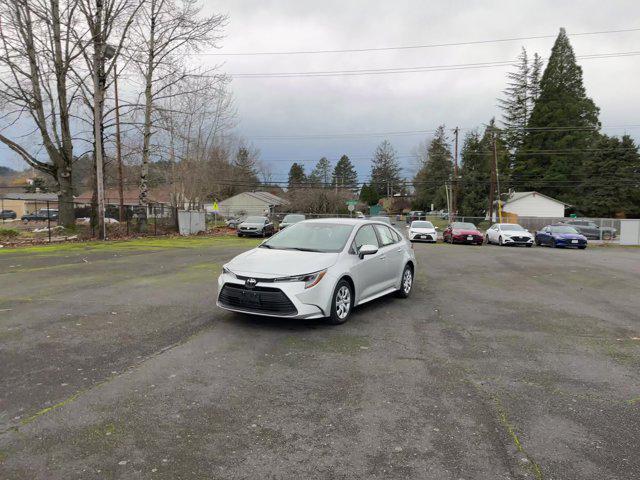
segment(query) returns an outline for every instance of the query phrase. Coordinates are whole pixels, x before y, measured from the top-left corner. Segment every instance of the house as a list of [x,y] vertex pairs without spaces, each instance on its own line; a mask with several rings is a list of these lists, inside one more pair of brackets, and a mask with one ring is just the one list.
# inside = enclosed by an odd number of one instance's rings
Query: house
[[[502,204],[502,212],[516,215],[519,217],[538,217],[561,218],[565,217],[565,208],[571,205],[534,191],[528,192],[511,192],[506,200]],[[493,216],[497,215],[496,211]]]
[[252,192],[244,192],[219,202],[219,210],[220,214],[226,217],[242,217],[250,215],[263,215],[267,212],[272,213],[279,207],[288,206],[288,201],[271,193],[262,191],[256,191]]
[[0,195],[0,210],[13,210],[16,214],[18,218],[28,213],[32,213],[38,210],[47,208],[54,209],[58,209],[58,196],[53,193],[4,193]]
[[[147,216],[164,216],[169,214],[171,202],[170,203],[171,194],[170,187],[162,186],[161,187],[151,188],[148,194]],[[123,192],[123,205],[128,209],[133,209],[133,207],[140,207],[139,194],[139,189],[136,188],[132,189],[125,189]],[[114,210],[119,208],[119,189],[109,187],[104,192],[105,206]],[[91,205],[93,194],[93,190],[87,190],[75,198],[75,202],[78,207]]]

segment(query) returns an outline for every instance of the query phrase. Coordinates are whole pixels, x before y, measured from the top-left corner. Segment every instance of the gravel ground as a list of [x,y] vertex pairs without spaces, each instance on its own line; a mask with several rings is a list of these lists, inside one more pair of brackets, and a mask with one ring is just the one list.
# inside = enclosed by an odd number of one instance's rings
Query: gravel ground
[[0,479],[354,479],[358,478],[473,479],[640,479],[640,249],[603,247],[583,251],[442,245],[415,245],[419,266],[411,299],[384,298],[357,309],[349,323],[335,328],[318,321],[285,321],[235,315],[215,309],[215,277],[222,263],[255,243],[233,239],[141,241],[90,247],[76,246],[0,253]]

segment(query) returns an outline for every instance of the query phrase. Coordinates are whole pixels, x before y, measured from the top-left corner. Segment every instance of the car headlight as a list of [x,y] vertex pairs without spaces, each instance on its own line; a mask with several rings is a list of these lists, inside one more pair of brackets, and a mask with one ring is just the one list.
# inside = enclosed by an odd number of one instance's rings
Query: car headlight
[[235,273],[232,272],[227,266],[223,266],[222,270],[224,275],[225,274],[226,274],[231,276],[235,278],[236,277]]
[[305,290],[312,287],[319,283],[326,274],[328,270],[323,270],[321,271],[307,274],[285,277],[278,278],[273,281],[278,282],[305,282]]

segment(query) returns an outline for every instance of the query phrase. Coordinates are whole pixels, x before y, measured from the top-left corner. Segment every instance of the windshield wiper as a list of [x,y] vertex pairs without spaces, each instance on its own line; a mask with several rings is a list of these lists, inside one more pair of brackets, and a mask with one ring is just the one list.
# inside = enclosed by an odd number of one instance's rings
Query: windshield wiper
[[308,248],[298,247],[288,247],[288,249],[293,250],[301,251],[306,252],[316,252],[321,253],[322,251],[320,250]]
[[267,244],[263,244],[259,245],[260,248],[264,248],[273,249],[273,247]]

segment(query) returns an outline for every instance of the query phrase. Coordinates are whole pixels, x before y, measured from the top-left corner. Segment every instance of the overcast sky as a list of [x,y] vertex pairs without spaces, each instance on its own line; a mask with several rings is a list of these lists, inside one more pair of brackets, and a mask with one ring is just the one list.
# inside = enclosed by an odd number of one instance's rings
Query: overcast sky
[[[565,26],[577,55],[640,51],[640,32],[571,37],[571,33],[640,28],[640,1],[566,1],[548,0],[526,1],[453,1],[291,0],[205,0],[206,11],[228,13],[230,22],[218,53],[369,48],[472,41],[555,34]],[[284,180],[292,161],[309,160],[305,164],[308,172],[319,157],[326,156],[334,162],[344,152],[352,158],[363,181],[367,179],[370,155],[384,136],[344,137],[316,139],[258,139],[262,136],[312,135],[431,130],[443,123],[449,128],[460,126],[465,131],[487,122],[493,116],[500,116],[495,101],[505,86],[505,75],[509,67],[395,74],[299,78],[234,78],[231,86],[238,112],[237,132],[259,148],[264,161],[273,164],[274,180]],[[462,64],[514,60],[522,46],[547,58],[554,38],[541,39],[434,48],[357,53],[244,56],[197,56],[204,66],[224,61],[222,69],[229,73],[295,72]],[[581,60],[587,92],[601,109],[600,118],[604,126],[639,125],[638,110],[639,101],[640,55],[620,58]],[[398,152],[406,175],[415,173],[415,161],[409,157],[414,146],[428,137],[424,135],[388,135]],[[640,127],[604,129],[611,134],[629,133],[639,138]],[[22,166],[5,157],[0,163]]]

